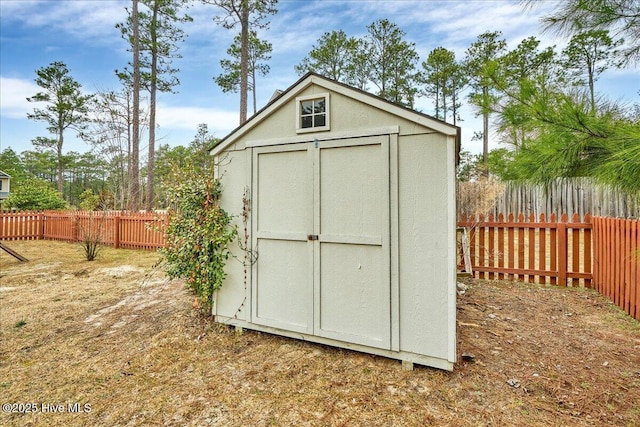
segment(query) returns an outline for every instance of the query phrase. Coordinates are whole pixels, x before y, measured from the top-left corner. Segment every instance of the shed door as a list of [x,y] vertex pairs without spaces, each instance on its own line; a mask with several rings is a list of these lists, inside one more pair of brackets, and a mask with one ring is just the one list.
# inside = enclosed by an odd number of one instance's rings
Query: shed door
[[252,322],[259,324],[304,333],[313,333],[313,245],[307,238],[313,228],[313,159],[309,144],[297,144],[290,146],[263,147],[253,149],[253,211],[254,221],[253,244],[258,256],[254,269],[252,288]]
[[254,269],[252,288],[252,321],[258,324],[381,348],[390,348],[391,308],[390,303],[389,188],[389,137],[383,136],[326,141],[282,146],[254,148],[253,181],[254,243],[258,256]]
[[320,142],[315,154],[315,190],[317,197],[314,226],[319,238],[315,253],[315,317],[316,335],[339,340],[382,348],[390,348],[390,269],[389,222],[389,136],[381,136]]

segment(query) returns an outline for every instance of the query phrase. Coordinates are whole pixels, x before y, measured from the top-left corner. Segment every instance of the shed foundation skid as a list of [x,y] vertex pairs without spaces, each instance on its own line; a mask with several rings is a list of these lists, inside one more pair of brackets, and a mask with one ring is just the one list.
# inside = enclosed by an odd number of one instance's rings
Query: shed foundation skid
[[394,351],[365,346],[347,342],[328,339],[312,335],[296,333],[291,331],[267,327],[220,316],[215,316],[215,322],[228,325],[235,327],[236,331],[241,330],[252,330],[291,338],[360,352],[385,357],[396,360],[401,361],[403,370],[413,370],[413,364],[437,368],[443,370],[452,371],[454,367],[454,363],[445,359],[441,359],[419,354],[401,351]]

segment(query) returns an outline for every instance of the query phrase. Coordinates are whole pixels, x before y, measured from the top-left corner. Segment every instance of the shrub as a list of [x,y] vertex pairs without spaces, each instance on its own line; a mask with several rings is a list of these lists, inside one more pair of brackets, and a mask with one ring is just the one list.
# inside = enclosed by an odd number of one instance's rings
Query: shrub
[[76,225],[80,234],[80,243],[87,261],[92,261],[96,259],[103,246],[103,228],[105,221],[105,212],[91,211],[84,215],[75,217]]
[[51,184],[43,180],[37,178],[33,178],[24,181],[16,188],[11,190],[9,197],[3,203],[3,207],[8,209],[27,210],[57,210],[66,208],[67,204],[62,198],[60,194],[53,188]]
[[161,250],[168,264],[167,272],[170,278],[183,278],[198,297],[204,309],[210,312],[212,305],[214,291],[220,288],[225,277],[224,267],[230,255],[228,245],[237,236],[237,230],[231,223],[232,217],[219,206],[219,200],[221,193],[221,183],[205,174],[186,173],[180,181],[168,189],[170,207],[166,235],[167,246]]

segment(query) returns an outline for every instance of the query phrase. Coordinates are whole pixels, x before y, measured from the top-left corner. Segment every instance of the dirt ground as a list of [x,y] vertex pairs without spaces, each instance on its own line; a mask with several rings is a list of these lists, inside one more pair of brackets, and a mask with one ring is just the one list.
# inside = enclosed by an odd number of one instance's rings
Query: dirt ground
[[144,425],[241,426],[640,426],[640,323],[621,312],[605,298],[590,290],[497,282],[468,281],[470,288],[458,298],[458,363],[452,373],[421,366],[410,372],[403,371],[399,361],[250,331],[238,334],[229,328],[214,324],[193,307],[193,297],[180,281],[168,281],[156,266],[159,256],[151,252],[105,249],[97,261],[85,262],[80,247],[57,241],[4,242],[31,260],[23,264],[0,252],[0,400],[3,405],[0,426],[140,426]]

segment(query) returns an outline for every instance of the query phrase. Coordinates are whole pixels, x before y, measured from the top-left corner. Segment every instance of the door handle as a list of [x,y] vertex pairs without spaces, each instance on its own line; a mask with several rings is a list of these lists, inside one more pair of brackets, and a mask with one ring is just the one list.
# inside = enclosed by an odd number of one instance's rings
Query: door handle
[[320,238],[318,237],[320,236],[316,235],[309,234],[307,237],[309,241],[317,240]]

